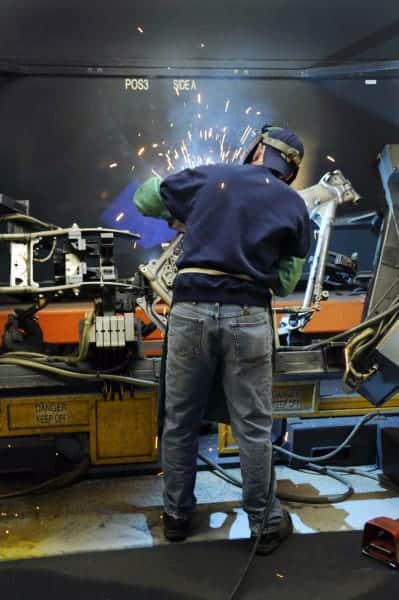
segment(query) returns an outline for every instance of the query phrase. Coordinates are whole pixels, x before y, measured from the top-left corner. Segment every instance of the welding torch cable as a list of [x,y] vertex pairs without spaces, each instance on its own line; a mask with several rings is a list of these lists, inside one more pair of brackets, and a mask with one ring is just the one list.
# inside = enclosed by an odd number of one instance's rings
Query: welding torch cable
[[[280,500],[309,504],[330,504],[342,502],[349,498],[354,492],[353,487],[342,477],[333,472],[328,468],[321,467],[306,465],[309,470],[318,474],[327,476],[334,479],[347,488],[345,492],[333,495],[322,495],[316,496],[288,493],[278,490],[276,494]],[[238,488],[242,488],[242,481],[229,474],[226,470],[221,467],[200,453],[199,452],[198,457],[210,466],[215,476],[219,477],[223,480]],[[294,470],[300,472],[304,469],[289,467]]]
[[[377,475],[373,475],[368,472],[359,470],[352,467],[346,467],[333,465],[329,465],[324,467],[332,472],[343,473],[349,475],[353,475],[362,476],[378,482],[380,479]],[[310,463],[306,466],[312,467],[316,467],[318,465],[312,464],[314,463]]]
[[307,470],[322,476],[327,476],[337,481],[341,484],[346,487],[346,491],[338,494],[329,494],[316,496],[288,493],[278,490],[276,495],[280,500],[305,504],[315,504],[319,505],[332,504],[343,502],[353,495],[354,489],[352,485],[341,476],[328,468],[315,465],[306,464],[304,468],[297,468],[289,467],[292,469],[299,472],[303,472]]
[[[345,474],[352,475],[362,476],[370,479],[375,481],[380,484],[381,487],[395,491],[395,493],[399,494],[399,486],[398,486],[383,474],[377,475],[371,475],[369,472],[358,469],[352,467],[348,467],[328,466],[328,470],[334,471],[341,472]],[[375,469],[378,469],[378,466],[375,466]]]
[[48,492],[48,491],[60,489],[75,482],[88,473],[90,465],[90,456],[85,456],[82,461],[71,470],[56,477],[45,481],[25,489],[15,491],[0,495],[0,501]]
[[229,474],[226,470],[221,467],[216,463],[201,453],[198,453],[198,457],[204,462],[210,466],[214,472],[221,476],[221,478],[236,486],[237,487],[242,488],[242,481]]
[[141,387],[158,387],[159,383],[151,380],[146,380],[120,375],[113,375],[100,372],[95,373],[79,372],[61,368],[36,361],[17,358],[4,358],[0,356],[0,364],[5,364],[21,366],[41,371],[60,376],[89,381],[109,381],[119,383],[124,383]]
[[56,229],[61,229],[58,226],[48,223],[36,218],[29,215],[22,214],[16,213],[11,214],[0,217],[0,222],[10,222],[14,221],[19,222],[25,222],[42,227],[49,230]]
[[[338,454],[353,438],[357,433],[360,427],[376,416],[380,416],[382,412],[377,411],[364,415],[361,419],[355,426],[347,437],[336,449],[329,453],[320,457],[312,457],[302,456],[273,444],[273,450],[282,453],[305,463],[312,470],[319,473],[327,475],[335,479],[347,487],[347,491],[342,494],[331,496],[317,496],[313,497],[307,496],[290,495],[281,493],[281,499],[294,501],[320,504],[329,503],[336,503],[347,499],[353,492],[352,486],[345,480],[336,475],[331,467],[320,467],[314,463],[327,460]],[[199,457],[212,468],[215,474],[219,476],[226,481],[237,487],[242,487],[242,482],[229,474],[227,471],[200,453]]]
[[[375,340],[375,331],[371,328],[367,328],[353,337],[344,348],[345,366],[345,371],[343,377],[343,381],[352,388],[357,389],[365,379],[371,376],[376,371],[375,367],[372,367],[365,372],[361,372],[355,368],[354,361],[355,357],[360,355],[362,344],[362,342],[364,347],[370,340]],[[367,342],[363,342],[366,338]]]
[[[385,323],[381,321],[373,336],[367,341],[362,341],[362,339],[357,340],[361,335],[354,337],[355,343],[353,351],[351,350],[349,354],[350,364],[354,372],[358,371],[353,367],[353,363],[360,358],[364,360],[370,357],[370,353],[374,350],[379,340],[381,340],[398,318],[398,314],[394,313]],[[372,368],[360,375],[368,376],[376,370]],[[370,351],[367,356],[366,351]],[[365,330],[370,332],[370,329]],[[345,351],[348,350],[346,346]]]
[[275,473],[272,467],[272,456],[270,459],[270,469],[271,475],[267,491],[267,499],[262,521],[259,531],[256,536],[255,542],[253,543],[250,555],[244,568],[234,588],[229,597],[229,600],[234,600],[236,597],[247,575],[257,551],[258,548],[272,509],[274,497],[273,492],[275,481]]
[[279,446],[273,446],[273,449],[280,453],[300,461],[307,463],[316,463],[324,461],[329,459],[333,457],[343,450],[347,444],[351,441],[361,427],[376,416],[380,416],[383,414],[379,411],[374,411],[376,412],[365,414],[355,426],[345,440],[335,449],[329,453],[325,455],[317,457],[305,456],[300,455]]

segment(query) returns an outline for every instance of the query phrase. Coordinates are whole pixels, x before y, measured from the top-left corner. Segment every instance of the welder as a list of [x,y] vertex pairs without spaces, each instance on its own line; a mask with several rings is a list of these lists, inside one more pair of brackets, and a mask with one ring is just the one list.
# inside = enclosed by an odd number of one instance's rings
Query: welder
[[[165,386],[165,416],[162,440],[162,462],[164,474],[164,536],[171,541],[184,540],[189,535],[196,502],[194,491],[199,434],[206,405],[215,377],[219,377],[227,402],[233,433],[239,447],[243,486],[243,507],[247,514],[252,538],[260,537],[257,553],[270,554],[292,533],[292,522],[289,513],[283,510],[271,486],[272,371],[273,329],[270,306],[271,292],[284,296],[294,289],[300,278],[304,260],[310,246],[310,227],[307,209],[302,199],[289,185],[294,181],[304,154],[303,144],[295,133],[287,129],[265,126],[247,152],[242,164],[215,164],[186,169],[164,179],[152,177],[139,187],[134,196],[134,202],[142,214],[183,224],[185,231],[182,254],[178,262],[168,329]],[[269,493],[273,494],[267,523],[264,518]]]

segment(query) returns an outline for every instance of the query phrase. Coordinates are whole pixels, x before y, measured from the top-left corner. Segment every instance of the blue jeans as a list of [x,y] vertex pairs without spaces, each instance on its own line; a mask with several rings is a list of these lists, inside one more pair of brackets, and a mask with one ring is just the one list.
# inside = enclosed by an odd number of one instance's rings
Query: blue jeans
[[[174,305],[170,315],[166,365],[165,416],[162,443],[162,454],[164,477],[164,504],[166,513],[177,518],[187,518],[194,509],[196,501],[194,491],[199,432],[216,369],[221,377],[230,415],[232,431],[239,447],[243,486],[243,507],[248,515],[250,530],[257,534],[262,524],[271,477],[272,377],[272,357],[273,335],[270,312],[262,307],[245,307],[233,305],[182,302]],[[276,530],[282,518],[281,506],[273,491],[273,503],[266,531]]]

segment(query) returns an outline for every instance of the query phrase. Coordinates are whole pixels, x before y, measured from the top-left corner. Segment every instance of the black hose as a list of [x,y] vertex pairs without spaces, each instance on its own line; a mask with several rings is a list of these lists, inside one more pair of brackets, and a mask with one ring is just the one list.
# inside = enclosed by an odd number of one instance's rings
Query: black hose
[[44,493],[53,490],[60,489],[75,482],[82,477],[87,474],[90,466],[90,459],[87,455],[82,461],[70,471],[59,476],[48,480],[34,486],[8,493],[4,495],[0,495],[0,501],[5,500]]
[[[338,475],[329,467],[321,467],[312,464],[308,464],[304,467],[310,471],[333,478],[347,488],[345,492],[340,494],[332,495],[312,496],[308,495],[304,496],[299,494],[289,494],[278,490],[276,495],[280,500],[308,504],[329,504],[342,502],[349,498],[354,492],[353,487],[343,478]],[[224,469],[200,453],[199,458],[209,465],[216,476],[236,487],[242,488],[242,482],[238,479],[231,475]],[[289,467],[300,472],[305,469],[296,469]]]
[[[311,495],[290,494],[279,491],[277,495],[280,500],[295,502],[306,504],[319,504],[317,505],[332,504],[343,502],[353,495],[354,491],[353,487],[345,479],[329,469],[328,467],[320,467],[317,465],[313,465],[307,464],[304,468],[315,473],[328,476],[336,480],[347,488],[345,492],[340,494],[331,495],[309,496]],[[300,472],[305,469],[294,469]]]
[[318,457],[312,457],[300,455],[278,446],[273,445],[273,449],[280,453],[305,463],[316,463],[321,462],[327,460],[331,458],[337,454],[351,441],[356,434],[360,427],[372,419],[376,416],[380,416],[382,413],[376,410],[375,412],[364,415],[356,425],[351,432],[343,442],[336,449],[325,455]]
[[265,528],[269,518],[272,507],[273,499],[273,491],[275,480],[275,475],[273,467],[271,463],[270,468],[271,474],[267,498],[267,502],[261,526],[258,533],[247,562],[232,592],[229,597],[229,600],[234,600],[236,597],[251,566],[261,540]]

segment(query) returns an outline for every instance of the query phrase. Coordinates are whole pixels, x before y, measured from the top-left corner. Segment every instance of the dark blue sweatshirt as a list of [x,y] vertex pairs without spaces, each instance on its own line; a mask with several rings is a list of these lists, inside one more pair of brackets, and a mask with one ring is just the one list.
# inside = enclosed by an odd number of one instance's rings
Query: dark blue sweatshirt
[[219,270],[231,274],[244,274],[250,276],[254,281],[246,281],[227,275],[181,274],[176,277],[174,289],[174,301],[217,302],[231,304],[267,306],[270,296],[269,288],[273,288],[278,277],[278,265],[281,258],[293,256],[301,258],[306,257],[310,244],[310,228],[308,212],[301,196],[273,174],[267,167],[255,165],[231,165],[217,164],[188,169],[166,178],[162,183],[160,189],[162,200],[172,215],[186,226],[182,254],[178,262],[178,268],[197,267]]

